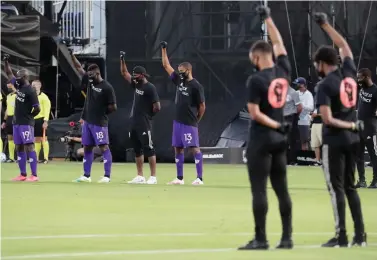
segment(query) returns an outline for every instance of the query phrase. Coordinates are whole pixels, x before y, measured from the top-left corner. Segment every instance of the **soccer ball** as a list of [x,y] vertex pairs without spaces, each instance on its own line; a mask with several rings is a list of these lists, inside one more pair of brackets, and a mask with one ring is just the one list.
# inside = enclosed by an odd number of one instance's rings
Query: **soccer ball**
[[5,162],[6,160],[6,156],[3,152],[2,154],[1,152],[0,157],[1,162]]

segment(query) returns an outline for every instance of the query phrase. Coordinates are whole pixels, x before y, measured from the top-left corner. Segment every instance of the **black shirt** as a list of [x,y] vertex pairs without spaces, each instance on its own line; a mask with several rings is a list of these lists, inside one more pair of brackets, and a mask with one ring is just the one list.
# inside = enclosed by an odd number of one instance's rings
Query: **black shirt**
[[181,81],[179,74],[175,72],[173,72],[170,77],[175,85],[177,86],[175,102],[176,106],[176,112],[175,121],[186,125],[198,127],[198,119],[197,117],[199,106],[201,103],[205,102],[204,89],[202,85],[195,79],[193,79],[189,82],[185,81]]
[[[288,57],[284,55],[277,57],[277,61],[274,67],[262,70],[249,77],[247,82],[248,94],[248,103],[258,104],[261,112],[265,114],[272,119],[280,123],[284,122],[283,110],[289,86],[291,68]],[[271,144],[278,144],[286,141],[285,135],[276,131],[276,130],[263,125],[252,119],[250,125],[250,141],[256,141],[265,143],[266,145]]]
[[[29,85],[25,85],[17,89],[16,88],[15,110],[14,109],[13,124],[16,125],[27,125],[34,126],[34,116],[31,114],[33,107],[39,106],[38,96],[34,89]],[[16,87],[15,79],[10,82]]]
[[374,134],[376,133],[377,123],[376,113],[377,109],[377,87],[374,83],[372,86],[368,87],[361,88],[359,94],[358,111],[357,115],[359,120],[363,120],[364,121],[365,131],[367,134]]
[[[356,122],[356,115],[355,110],[357,98],[357,85],[354,79],[356,78],[356,68],[354,62],[351,58],[346,57],[343,62],[342,70],[338,69],[329,74],[323,79],[319,85],[318,90],[317,104],[318,110],[321,105],[325,105],[330,107],[332,112],[332,116],[337,119],[350,122]],[[359,141],[359,135],[347,129],[336,128],[328,125],[323,125],[323,144],[334,145],[334,146],[349,145]]]
[[144,84],[136,84],[132,81],[131,85],[134,89],[134,99],[132,108],[130,116],[132,126],[137,128],[146,129],[151,129],[151,120],[154,115],[153,108],[153,104],[159,101],[159,97],[156,88],[152,83],[148,82]]
[[[116,100],[114,90],[110,83],[104,80],[99,83],[95,85],[91,82],[88,81],[87,88],[86,98],[83,111],[82,118],[85,122],[95,125],[102,126],[108,126],[108,118],[107,114],[108,109],[108,105],[116,103]],[[87,82],[87,75],[84,75],[83,82]]]

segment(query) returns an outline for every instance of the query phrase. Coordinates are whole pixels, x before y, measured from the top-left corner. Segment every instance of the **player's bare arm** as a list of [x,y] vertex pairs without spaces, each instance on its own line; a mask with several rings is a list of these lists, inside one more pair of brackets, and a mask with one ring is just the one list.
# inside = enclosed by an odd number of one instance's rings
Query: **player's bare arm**
[[262,20],[265,20],[267,27],[267,29],[273,48],[274,55],[276,58],[282,55],[287,55],[287,51],[286,50],[280,33],[275,24],[273,20],[270,16],[270,10],[268,7],[264,6],[259,6],[258,8],[257,6],[257,11],[260,16]]
[[174,71],[174,70],[170,64],[167,54],[167,42],[164,41],[160,43],[162,54],[162,64],[164,68],[169,75],[170,76]]
[[199,122],[202,118],[205,112],[206,108],[205,102],[203,102],[199,104],[198,113],[197,117],[198,121]]
[[7,54],[5,54],[3,58],[4,62],[4,66],[5,72],[8,78],[8,80],[10,80],[15,77],[10,66],[9,61],[9,55]]
[[260,111],[260,108],[258,104],[250,103],[249,101],[248,106],[248,110],[251,118],[257,122],[268,127],[273,129],[277,129],[280,128],[281,124],[278,122],[272,119],[268,116]]
[[328,23],[327,15],[324,13],[315,13],[314,16],[315,21],[319,24],[322,29],[326,32],[334,43],[339,49],[339,54],[341,58],[343,62],[345,57],[351,57],[349,58],[353,59],[353,55],[351,50],[348,44],[344,38]]
[[337,119],[332,116],[332,112],[330,107],[326,105],[321,105],[320,108],[320,114],[322,118],[324,124],[337,128],[349,129],[352,130],[359,130],[361,127],[362,121],[357,121],[356,123],[352,122],[345,121]]
[[160,102],[156,102],[154,103],[153,104],[153,113],[156,114],[161,110],[161,106]]
[[82,67],[81,63],[78,60],[72,52],[70,49],[70,56],[71,54],[72,61],[75,67],[81,76],[85,75],[86,72],[85,71]]
[[120,51],[120,70],[121,74],[126,81],[130,83],[131,83],[131,75],[128,70],[125,62],[125,57],[126,53],[122,51]]

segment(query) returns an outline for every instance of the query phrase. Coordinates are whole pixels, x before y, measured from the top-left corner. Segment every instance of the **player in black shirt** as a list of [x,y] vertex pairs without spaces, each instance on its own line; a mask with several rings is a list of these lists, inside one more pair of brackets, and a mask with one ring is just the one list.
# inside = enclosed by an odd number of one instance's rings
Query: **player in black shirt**
[[[18,164],[20,171],[20,175],[12,180],[15,181],[22,181],[35,182],[39,180],[37,173],[37,156],[34,147],[34,118],[40,111],[39,101],[36,93],[30,84],[28,71],[26,69],[22,69],[17,72],[16,77],[13,74],[7,59],[5,61],[5,69],[9,78],[11,78],[10,83],[14,85],[16,89],[15,109],[13,119],[13,137],[17,152]],[[27,177],[26,168],[27,156],[28,154],[32,176]]]
[[365,145],[367,149],[373,169],[373,179],[369,187],[370,188],[377,188],[377,120],[376,116],[377,106],[377,86],[372,82],[371,77],[371,72],[368,68],[363,68],[358,71],[357,76],[357,80],[360,87],[358,106],[358,119],[364,121],[364,129],[361,133],[360,138],[360,147],[357,162],[357,167],[359,176],[359,180],[356,186],[358,188],[363,187],[367,187],[365,176],[365,166],[364,157]]
[[[286,170],[287,159],[286,154],[287,135],[290,125],[284,122],[283,110],[286,100],[290,80],[291,68],[283,41],[279,32],[270,16],[270,11],[268,7],[260,6],[256,10],[266,23],[272,45],[264,41],[258,41],[252,45],[249,54],[250,60],[258,71],[247,80],[248,93],[248,110],[251,118],[249,143],[247,149],[247,163],[252,195],[252,201],[255,226],[255,238],[238,250],[268,249],[269,245],[266,235],[266,219],[268,208],[267,195],[266,191],[268,176],[279,201],[279,206],[283,229],[281,240],[277,248],[284,249],[293,249],[292,234],[292,205],[287,185]],[[276,59],[276,65],[273,60],[273,54]]]
[[172,145],[175,150],[175,158],[177,170],[177,178],[167,184],[172,185],[184,185],[183,174],[184,152],[184,148],[189,147],[194,156],[196,165],[197,177],[192,183],[192,185],[204,185],[202,176],[203,172],[203,157],[199,147],[199,141],[198,124],[205,112],[205,100],[203,87],[192,75],[192,65],[185,61],[178,66],[178,72],[174,71],[170,64],[167,54],[167,42],[161,42],[162,56],[162,63],[164,68],[177,88],[175,101],[176,107],[176,114],[173,122]]
[[356,121],[355,111],[357,99],[356,69],[353,60],[353,55],[348,44],[342,36],[328,23],[326,14],[322,13],[314,13],[314,19],[329,36],[338,48],[342,63],[342,70],[338,66],[338,60],[337,51],[330,46],[323,46],[318,49],[314,56],[314,65],[319,75],[323,79],[318,87],[317,108],[318,106],[323,122],[323,145],[322,150],[323,168],[328,189],[330,193],[334,214],[336,226],[336,236],[323,245],[323,247],[347,247],[348,245],[345,222],[345,196],[347,197],[355,228],[355,234],[352,245],[366,246],[366,238],[360,200],[355,185],[355,173],[356,155],[359,143],[359,135],[357,132],[363,130],[363,121]]
[[[156,157],[152,139],[152,119],[155,114],[160,111],[161,108],[157,91],[155,86],[147,80],[148,75],[145,68],[137,65],[133,70],[131,75],[128,71],[125,62],[125,52],[120,52],[120,67],[121,73],[125,80],[130,83],[131,86],[134,91],[134,99],[130,116],[131,126],[129,132],[129,136],[134,150],[137,169],[137,176],[132,180],[127,183],[133,184],[157,184],[156,171]],[[150,178],[146,181],[143,173],[144,153],[148,158],[151,174]]]
[[93,149],[96,145],[101,149],[103,158],[104,168],[105,175],[97,182],[102,183],[106,183],[110,182],[112,159],[111,152],[109,148],[108,119],[108,114],[114,112],[117,108],[114,90],[110,83],[102,78],[98,65],[93,64],[88,67],[87,72],[83,69],[80,63],[73,54],[71,54],[72,60],[77,70],[83,76],[82,83],[87,86],[86,100],[85,101],[82,117],[83,121],[82,128],[82,143],[84,147],[84,160],[83,158],[84,175],[75,180],[75,182],[91,182],[91,168],[94,158]]

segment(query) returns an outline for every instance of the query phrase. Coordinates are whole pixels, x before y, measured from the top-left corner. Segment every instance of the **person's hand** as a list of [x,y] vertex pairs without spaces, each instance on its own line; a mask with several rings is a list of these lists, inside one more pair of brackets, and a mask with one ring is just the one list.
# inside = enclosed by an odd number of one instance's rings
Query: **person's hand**
[[67,140],[69,141],[73,141],[73,137],[66,136]]
[[285,122],[284,123],[280,125],[280,127],[276,129],[279,132],[285,135],[286,134],[288,134],[290,132],[291,126],[289,123]]
[[364,121],[360,120],[358,120],[354,123],[352,123],[351,131],[352,130],[354,132],[360,132],[364,130]]
[[73,53],[73,50],[70,48],[68,48],[69,53],[72,57]]
[[125,61],[125,58],[126,52],[122,51],[120,51],[120,59],[121,61]]
[[321,26],[324,24],[328,23],[328,19],[326,14],[321,12],[318,12],[314,13],[313,17],[316,23]]
[[8,62],[8,61],[10,57],[10,55],[6,53],[4,53],[2,58],[4,62]]
[[161,41],[163,42],[160,42],[160,45],[162,49],[166,49],[168,45],[169,44],[165,41]]
[[79,122],[82,126],[84,122],[84,120],[82,119],[80,119]]
[[269,16],[270,18],[270,8],[266,6],[261,5],[256,8],[256,11],[259,15],[262,20],[264,20],[268,18]]
[[48,122],[46,121],[45,121],[42,126],[43,129],[46,130],[48,126]]
[[6,122],[4,122],[1,124],[1,128],[4,129],[6,128]]

